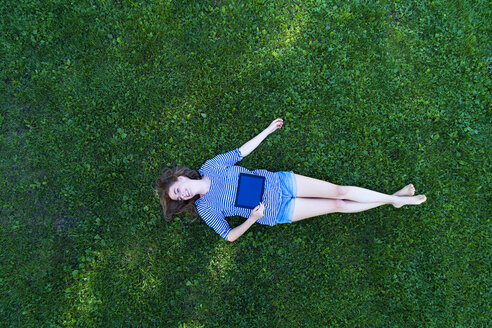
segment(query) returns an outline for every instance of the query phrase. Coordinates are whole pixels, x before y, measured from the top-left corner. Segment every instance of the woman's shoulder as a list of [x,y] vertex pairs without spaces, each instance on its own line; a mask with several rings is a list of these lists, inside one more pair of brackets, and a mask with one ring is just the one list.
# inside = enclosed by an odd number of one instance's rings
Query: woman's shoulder
[[225,153],[219,154],[212,158],[205,161],[202,167],[215,167],[213,168],[225,167],[233,165],[237,162],[241,160],[242,160],[243,157],[241,153],[238,148],[236,148],[232,150]]
[[221,213],[221,210],[218,209],[213,202],[208,199],[203,199],[206,197],[203,197],[198,199],[195,203],[197,211],[202,218],[204,218],[204,214],[206,216],[210,216],[211,214],[216,215]]

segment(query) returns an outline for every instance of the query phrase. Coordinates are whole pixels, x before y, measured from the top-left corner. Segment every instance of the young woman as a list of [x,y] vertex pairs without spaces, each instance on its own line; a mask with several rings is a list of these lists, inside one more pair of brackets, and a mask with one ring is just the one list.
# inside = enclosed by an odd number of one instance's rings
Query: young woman
[[[288,172],[270,172],[266,170],[251,171],[234,164],[252,152],[265,138],[283,125],[283,119],[276,119],[261,133],[240,147],[206,161],[198,171],[180,167],[169,169],[156,180],[157,190],[166,220],[170,220],[174,214],[184,211],[197,212],[207,224],[215,230],[221,237],[230,242],[234,241],[247,231],[256,222],[267,225],[290,223],[313,217],[336,212],[347,213],[360,212],[386,204],[390,204],[398,208],[404,205],[418,205],[426,200],[425,195],[414,196],[415,190],[411,183],[392,195],[352,186],[341,186],[324,181]],[[263,200],[254,210],[234,206],[238,182],[239,173],[246,173],[265,177]],[[241,216],[248,219],[240,225],[232,229],[224,218],[229,216]]]

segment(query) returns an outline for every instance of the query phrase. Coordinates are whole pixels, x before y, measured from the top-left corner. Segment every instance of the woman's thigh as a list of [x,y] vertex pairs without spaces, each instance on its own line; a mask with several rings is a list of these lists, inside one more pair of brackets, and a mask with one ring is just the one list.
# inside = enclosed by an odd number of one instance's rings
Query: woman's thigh
[[297,187],[297,197],[323,198],[340,198],[340,186],[329,182],[301,175],[295,174],[296,181]]
[[334,199],[312,198],[296,198],[295,203],[293,215],[292,222],[298,221],[312,217],[333,213],[339,211],[344,202],[343,200]]

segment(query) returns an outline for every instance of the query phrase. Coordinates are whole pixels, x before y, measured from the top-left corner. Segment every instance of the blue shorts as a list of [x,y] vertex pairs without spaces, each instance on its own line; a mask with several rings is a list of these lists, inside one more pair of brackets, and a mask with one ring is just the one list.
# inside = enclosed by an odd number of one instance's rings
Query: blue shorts
[[282,194],[281,204],[279,212],[277,216],[275,224],[292,223],[292,221],[295,203],[295,199],[297,196],[297,185],[294,173],[292,171],[286,172],[282,171],[276,173],[279,177]]

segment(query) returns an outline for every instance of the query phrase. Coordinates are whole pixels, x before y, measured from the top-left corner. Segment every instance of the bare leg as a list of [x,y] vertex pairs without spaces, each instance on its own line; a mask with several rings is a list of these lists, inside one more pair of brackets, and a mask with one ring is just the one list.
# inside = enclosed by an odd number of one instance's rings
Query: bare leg
[[[352,213],[365,211],[385,204],[384,202],[370,203],[363,203],[347,200],[334,199],[312,198],[296,198],[293,218],[293,222],[313,217],[337,212],[342,213]],[[413,195],[415,191],[414,187],[410,184],[393,194],[395,196],[406,198]]]
[[297,196],[301,198],[316,198],[339,199],[350,200],[362,203],[378,203],[391,204],[396,207],[400,207],[404,205],[411,204],[417,205],[425,201],[426,199],[424,195],[414,196],[406,196],[402,197],[395,195],[389,195],[382,193],[359,187],[351,186],[341,186],[324,181],[296,174],[295,173],[298,194]]
[[350,201],[335,199],[313,198],[296,198],[292,222],[294,222],[309,218],[327,214],[339,212],[340,213],[353,213],[368,210],[385,204],[383,203],[361,203]]

